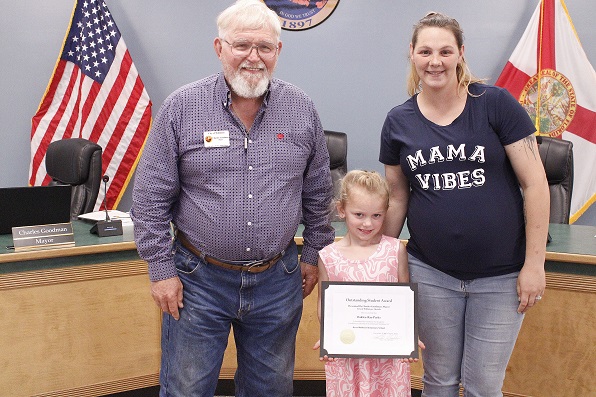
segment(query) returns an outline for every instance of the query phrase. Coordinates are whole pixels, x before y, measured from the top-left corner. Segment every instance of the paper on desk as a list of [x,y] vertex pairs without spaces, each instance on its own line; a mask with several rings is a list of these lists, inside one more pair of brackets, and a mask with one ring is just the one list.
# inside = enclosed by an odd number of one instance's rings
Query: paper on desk
[[[105,211],[98,211],[79,215],[78,218],[82,220],[98,221],[106,219],[106,215]],[[117,210],[108,210],[109,218],[113,220],[119,219],[124,220],[130,219],[130,215],[128,213]]]

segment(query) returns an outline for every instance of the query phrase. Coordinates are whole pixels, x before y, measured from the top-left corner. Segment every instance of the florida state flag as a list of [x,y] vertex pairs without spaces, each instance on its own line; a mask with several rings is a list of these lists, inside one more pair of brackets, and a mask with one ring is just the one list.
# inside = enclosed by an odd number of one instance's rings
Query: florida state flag
[[574,158],[574,185],[572,197],[570,223],[575,222],[596,199],[596,73],[584,52],[563,0],[541,0],[536,9],[523,35],[498,79],[496,85],[506,88],[525,108],[530,116],[534,120],[539,134],[564,139],[573,142]]

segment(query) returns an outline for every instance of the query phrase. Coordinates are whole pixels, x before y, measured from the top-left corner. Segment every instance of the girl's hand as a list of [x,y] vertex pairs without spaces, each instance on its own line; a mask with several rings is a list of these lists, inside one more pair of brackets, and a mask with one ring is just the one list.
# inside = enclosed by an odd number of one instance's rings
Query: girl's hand
[[[414,358],[410,357],[408,358],[401,359],[399,360],[400,362],[411,363],[409,364],[420,361],[419,360],[418,358]],[[418,341],[418,345],[420,349],[425,349],[425,347],[424,343],[419,340]]]
[[[320,362],[321,361],[330,362],[336,361],[336,358],[331,358],[326,355],[322,356],[324,357],[319,357]],[[320,340],[318,340],[315,344],[312,349],[315,350],[320,349]]]

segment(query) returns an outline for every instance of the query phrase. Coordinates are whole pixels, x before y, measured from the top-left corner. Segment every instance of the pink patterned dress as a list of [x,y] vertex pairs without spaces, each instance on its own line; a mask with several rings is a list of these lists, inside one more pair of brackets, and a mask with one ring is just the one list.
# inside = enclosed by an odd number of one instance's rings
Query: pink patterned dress
[[[333,362],[327,362],[325,366],[326,378],[326,397],[411,397],[410,364],[401,362],[397,359],[349,358],[340,358]],[[319,255],[325,266],[330,281],[398,282],[398,251],[400,247],[399,240],[388,236],[383,236],[375,253],[366,260],[349,260],[342,256],[335,242],[320,251]]]

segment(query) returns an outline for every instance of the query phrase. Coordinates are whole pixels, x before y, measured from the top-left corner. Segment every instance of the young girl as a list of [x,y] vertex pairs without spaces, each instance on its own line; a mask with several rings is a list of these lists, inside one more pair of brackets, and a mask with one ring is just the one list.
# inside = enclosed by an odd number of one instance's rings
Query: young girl
[[[321,281],[408,282],[409,278],[408,271],[407,255],[404,245],[398,239],[382,235],[383,225],[389,202],[389,188],[385,179],[375,172],[355,170],[347,173],[342,181],[339,197],[336,203],[339,216],[345,220],[347,233],[343,239],[326,247],[319,252],[319,301],[318,312],[320,321],[321,309]],[[377,396],[398,397],[410,396],[410,370],[408,361],[395,359],[355,358],[334,358],[322,357],[326,362],[326,396],[354,397],[359,396],[373,397]],[[314,348],[319,348],[319,341]]]

